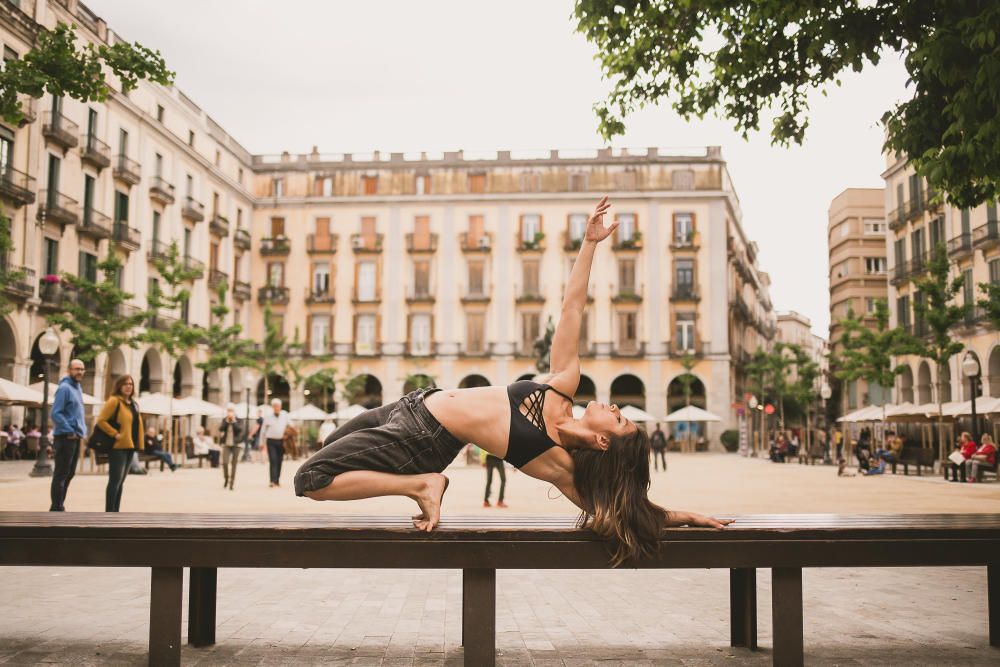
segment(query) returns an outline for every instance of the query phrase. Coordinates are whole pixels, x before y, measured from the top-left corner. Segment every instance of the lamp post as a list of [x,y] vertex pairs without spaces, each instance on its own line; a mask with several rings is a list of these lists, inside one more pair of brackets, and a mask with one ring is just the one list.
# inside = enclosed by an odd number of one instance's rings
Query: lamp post
[[969,380],[971,403],[972,433],[974,443],[979,443],[978,422],[976,406],[977,386],[981,372],[981,368],[979,362],[971,352],[967,352],[963,360],[961,365],[963,373]]
[[244,369],[243,380],[245,391],[245,416],[244,433],[246,437],[246,449],[244,455],[244,460],[249,460],[250,448],[249,430],[250,414],[250,387],[252,380],[252,376],[250,370]]
[[747,404],[749,408],[748,417],[750,429],[751,445],[751,456],[756,456],[757,448],[757,442],[754,436],[754,430],[753,428],[755,411],[759,405],[757,397],[752,394]]
[[832,397],[832,390],[828,383],[824,380],[820,390],[820,396],[822,400],[823,431],[825,435],[824,444],[824,464],[832,464],[832,459],[830,453],[830,439],[829,424],[827,420],[827,401]]
[[43,357],[43,400],[41,408],[41,434],[39,438],[38,449],[35,463],[30,473],[31,477],[46,477],[52,475],[52,468],[47,458],[47,452],[49,444],[48,437],[49,430],[48,425],[49,418],[48,411],[49,396],[48,385],[48,369],[52,356],[58,351],[60,339],[50,326],[38,341],[39,350]]

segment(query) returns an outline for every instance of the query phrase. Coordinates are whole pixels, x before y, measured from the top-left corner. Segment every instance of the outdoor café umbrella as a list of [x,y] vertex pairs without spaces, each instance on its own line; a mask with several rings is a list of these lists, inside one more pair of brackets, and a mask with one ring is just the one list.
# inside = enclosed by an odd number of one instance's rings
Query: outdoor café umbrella
[[[192,396],[174,400],[174,415],[184,415],[205,416],[211,418],[221,418],[225,417],[226,413],[225,409],[217,405]],[[140,407],[142,404],[141,398],[139,399]]]
[[632,422],[654,422],[658,420],[652,415],[634,406],[627,405],[620,409],[621,415]]
[[712,422],[721,421],[721,418],[714,414],[695,406],[687,406],[668,415],[664,420],[669,423],[684,422]]
[[[84,392],[82,393],[84,405],[103,405],[102,401],[94,396]],[[49,405],[51,405],[54,399],[55,391],[58,385],[56,383],[49,381]],[[42,394],[44,382],[40,381],[28,386],[28,388]]]
[[43,397],[42,393],[8,380],[0,378],[0,403],[20,405],[40,405],[43,401]]
[[335,414],[335,419],[339,421],[347,421],[357,416],[366,412],[366,408],[359,405],[353,404],[339,410]]
[[295,421],[324,421],[331,416],[313,404],[307,404],[289,413],[289,418]]

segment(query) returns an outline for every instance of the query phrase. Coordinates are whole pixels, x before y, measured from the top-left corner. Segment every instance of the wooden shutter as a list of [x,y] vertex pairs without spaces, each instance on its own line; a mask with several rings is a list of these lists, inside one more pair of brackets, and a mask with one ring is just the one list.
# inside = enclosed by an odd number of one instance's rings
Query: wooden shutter
[[285,235],[285,219],[282,217],[271,217],[271,238]]

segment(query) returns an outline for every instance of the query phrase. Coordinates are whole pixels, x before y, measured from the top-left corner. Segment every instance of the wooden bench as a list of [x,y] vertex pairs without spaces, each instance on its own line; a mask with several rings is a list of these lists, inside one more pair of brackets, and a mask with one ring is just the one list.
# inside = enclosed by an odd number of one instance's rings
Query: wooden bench
[[[404,518],[299,514],[281,515],[0,512],[0,565],[134,567],[151,567],[149,658],[150,665],[180,665],[184,567],[190,568],[188,604],[188,644],[197,648],[215,643],[217,568],[414,568],[463,570],[463,638],[465,665],[487,667],[495,663],[496,569],[593,569],[609,567],[606,546],[589,531],[575,529],[575,517],[530,517],[446,516],[435,533],[417,533]],[[741,515],[727,530],[676,528],[664,532],[664,547],[657,558],[637,564],[642,568],[725,568],[730,570],[731,645],[757,649],[757,568],[772,569],[773,662],[777,665],[803,665],[803,567],[987,566],[989,643],[1000,647],[1000,514],[914,515]]]
[[[95,468],[99,469],[108,464],[108,455],[97,453],[92,449],[87,449],[91,462],[91,471]],[[139,462],[144,464],[145,469],[148,471],[150,462],[159,462],[161,473],[165,468],[165,462],[158,457],[141,450],[138,452],[139,458]]]
[[823,445],[819,443],[813,443],[811,447],[807,449],[803,446],[797,455],[799,464],[804,464],[815,465],[816,460],[823,461],[825,460],[825,449]]
[[917,476],[922,476],[922,467],[927,467],[932,473],[936,455],[934,448],[912,447],[904,446],[903,450],[898,461],[890,464],[892,473],[896,474],[898,465],[903,465],[903,475],[908,475],[909,466],[914,464]]

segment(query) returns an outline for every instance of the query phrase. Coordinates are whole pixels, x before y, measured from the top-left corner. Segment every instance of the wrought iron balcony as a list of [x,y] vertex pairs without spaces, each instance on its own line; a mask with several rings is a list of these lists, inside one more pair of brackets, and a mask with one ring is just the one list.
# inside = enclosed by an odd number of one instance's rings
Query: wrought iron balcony
[[34,293],[35,284],[37,283],[36,275],[34,269],[22,266],[12,265],[5,261],[0,262],[0,269],[5,273],[4,290],[9,297],[19,300],[23,300],[31,297]]
[[891,211],[887,218],[888,227],[892,230],[898,230],[904,228],[907,222],[906,213],[907,208],[905,202],[897,208]]
[[182,259],[184,268],[197,274],[193,279],[199,279],[205,276],[205,265],[203,262],[188,255],[184,255]]
[[228,284],[228,275],[227,273],[214,268],[209,269],[208,278],[208,285],[210,289],[214,290],[224,283]]
[[627,285],[623,286],[619,285],[617,291],[612,297],[612,302],[618,304],[641,303],[643,299],[642,288],[637,289],[635,285]]
[[78,222],[77,227],[77,231],[78,235],[87,236],[98,240],[111,238],[113,234],[113,228],[112,221],[110,217],[92,208],[84,210],[82,216]]
[[545,248],[545,235],[541,232],[537,232],[532,239],[526,239],[520,234],[516,236],[516,250],[519,252],[543,252]]
[[309,234],[306,239],[307,243],[307,252],[311,254],[331,254],[336,253],[339,240],[339,235],[336,234],[321,236],[314,234]]
[[151,179],[150,186],[150,197],[154,200],[163,205],[168,205],[174,203],[175,199],[175,187],[160,176],[155,176]]
[[383,245],[383,234],[379,233],[374,235],[356,234],[351,234],[351,240],[352,248],[355,253],[381,253]]
[[947,245],[948,257],[956,259],[969,255],[973,252],[972,233],[962,233],[953,238],[948,241]]
[[906,216],[907,220],[916,220],[920,218],[925,210],[923,196],[909,200],[907,203],[907,207]]
[[406,234],[406,243],[407,251],[412,254],[427,253],[432,253],[437,250],[438,240],[438,234],[432,233],[424,237],[420,237],[412,233]]
[[0,197],[18,207],[36,202],[35,197],[36,178],[9,166],[4,166],[0,172]]
[[153,238],[150,244],[148,255],[148,259],[152,261],[156,260],[165,261],[169,260],[171,244],[166,243]]
[[325,290],[316,289],[311,287],[306,289],[306,297],[305,299],[308,304],[331,304],[335,302],[334,293],[333,289],[329,287]]
[[408,291],[406,299],[408,304],[425,303],[433,303],[435,300],[435,296],[428,287],[424,286],[412,287]]
[[489,253],[493,245],[493,237],[492,233],[485,232],[477,236],[473,236],[466,232],[462,232],[459,237],[460,247],[462,251],[467,253],[482,252]]
[[141,179],[141,168],[138,162],[129,158],[122,154],[120,154],[116,157],[115,166],[113,170],[113,177],[118,180],[129,185],[136,185],[140,183]]
[[99,170],[111,166],[111,150],[109,145],[92,134],[86,134],[82,136],[81,159],[84,163],[90,164]]
[[258,289],[258,302],[261,304],[273,304],[281,305],[289,303],[289,288],[277,286],[265,286]]
[[119,222],[114,225],[113,238],[116,244],[124,250],[129,251],[135,251],[139,249],[141,245],[141,233],[138,229],[129,227],[126,222]]
[[230,232],[230,224],[228,218],[222,215],[215,213],[210,220],[209,229],[210,233],[218,237],[228,237]]
[[237,227],[234,233],[234,238],[233,240],[234,246],[243,250],[249,250],[251,247],[251,235],[247,230],[241,227]]
[[973,247],[984,249],[997,245],[1000,241],[1000,226],[996,220],[992,220],[978,227],[973,230]]
[[616,232],[612,249],[618,251],[622,251],[639,250],[643,247],[641,234],[637,231],[632,234],[632,236],[626,239],[622,238]]
[[183,203],[181,211],[182,217],[193,222],[200,222],[205,219],[204,208],[204,204],[196,200],[190,196],[186,196]]
[[675,250],[695,250],[699,248],[700,242],[700,236],[698,232],[689,232],[685,233],[674,233],[671,237],[671,248]]
[[162,331],[170,330],[172,326],[180,321],[178,317],[169,316],[158,312],[151,315],[147,321],[147,328]]
[[520,304],[539,303],[545,303],[545,296],[539,293],[540,289],[526,289],[522,288],[521,293],[516,298],[516,303]]
[[41,190],[40,195],[40,203],[37,209],[37,216],[39,220],[57,223],[61,225],[75,225],[79,218],[79,202],[57,191],[51,190]]
[[697,285],[686,283],[675,284],[672,290],[670,299],[673,301],[696,301],[700,300],[700,293]]
[[250,283],[244,281],[236,280],[233,285],[233,298],[242,301],[246,301],[252,299],[252,288]]
[[261,239],[260,248],[261,255],[288,255],[290,251],[290,241],[287,237],[281,236]]
[[65,150],[72,148],[78,145],[79,126],[75,123],[64,116],[60,114],[51,111],[46,112],[42,130],[43,135],[48,141],[61,147]]

